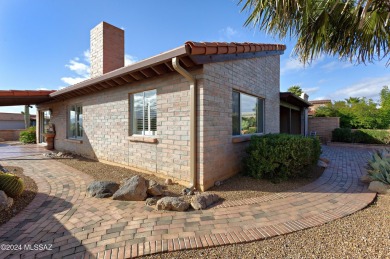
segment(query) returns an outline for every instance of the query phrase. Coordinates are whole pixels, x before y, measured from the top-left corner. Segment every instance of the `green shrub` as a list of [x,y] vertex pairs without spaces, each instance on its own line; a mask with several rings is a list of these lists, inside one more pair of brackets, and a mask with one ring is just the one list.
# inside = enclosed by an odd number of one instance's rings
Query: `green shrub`
[[376,130],[364,129],[352,130],[348,128],[338,128],[332,131],[332,141],[339,142],[355,143],[376,144],[390,144],[390,132],[386,130]]
[[4,173],[0,174],[0,190],[4,191],[7,195],[13,198],[14,198],[20,195],[24,190],[24,184],[23,180],[19,177],[15,175],[7,173]]
[[19,141],[25,144],[30,143],[36,143],[36,127],[30,127],[24,131],[21,132],[20,135]]
[[384,150],[375,152],[372,157],[368,162],[367,169],[368,174],[370,175],[373,180],[381,181],[382,182],[390,185],[390,149],[386,150]]
[[321,152],[321,148],[319,140],[316,138],[312,138],[295,135],[279,134],[270,134],[262,136],[252,136],[250,144],[246,151],[248,155],[244,160],[244,167],[246,173],[255,178],[262,178],[269,179],[275,182],[299,176],[306,176],[308,172],[308,168],[317,162]]
[[351,143],[352,141],[352,132],[350,128],[336,128],[336,129],[332,131],[332,141],[337,142],[344,142]]

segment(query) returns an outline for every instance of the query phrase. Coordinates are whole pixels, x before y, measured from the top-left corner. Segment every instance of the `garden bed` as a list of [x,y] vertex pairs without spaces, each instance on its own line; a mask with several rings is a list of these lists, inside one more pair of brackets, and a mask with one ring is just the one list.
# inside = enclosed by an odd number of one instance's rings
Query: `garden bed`
[[[298,178],[275,184],[267,180],[257,179],[239,174],[228,179],[222,182],[221,186],[215,186],[209,189],[208,192],[217,193],[223,200],[228,201],[264,196],[273,193],[291,190],[304,186],[317,179],[325,169],[318,167],[314,167],[307,178]],[[79,156],[75,156],[73,159],[58,159],[56,160],[85,173],[97,180],[101,180],[114,181],[119,183],[124,179],[129,178],[136,175],[140,175],[147,179],[155,181],[160,184],[164,184],[165,179],[154,176],[155,175],[141,173],[137,171],[122,167],[110,165],[99,162]],[[181,196],[181,191],[186,187],[178,184],[167,185],[166,195],[173,196]]]
[[15,216],[26,207],[28,206],[30,202],[34,199],[38,190],[37,186],[33,179],[23,174],[23,169],[19,167],[4,166],[9,172],[18,176],[24,181],[25,189],[22,194],[18,197],[14,198],[14,202],[12,206],[7,210],[1,211],[0,216],[0,226],[8,221]]

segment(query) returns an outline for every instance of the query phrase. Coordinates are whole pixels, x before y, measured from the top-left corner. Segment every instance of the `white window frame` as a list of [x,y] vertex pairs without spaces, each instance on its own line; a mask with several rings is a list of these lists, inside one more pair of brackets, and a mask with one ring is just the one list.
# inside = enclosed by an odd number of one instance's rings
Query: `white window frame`
[[[156,131],[149,130],[152,128],[151,127],[151,107],[152,106],[148,105],[148,112],[147,110],[148,115],[148,119],[147,121],[148,125],[145,125],[145,119],[144,121],[145,115],[145,97],[146,93],[153,91],[155,91],[156,99],[157,102],[157,89],[152,89],[150,90],[134,93],[133,92],[130,96],[130,116],[131,120],[130,127],[130,135],[139,136],[156,136],[157,134],[157,121],[156,124]],[[139,94],[141,93],[143,94],[142,113],[142,125],[142,129],[141,133],[135,132],[134,127],[134,99],[133,99],[135,94]],[[156,120],[157,118],[157,110],[156,112]]]

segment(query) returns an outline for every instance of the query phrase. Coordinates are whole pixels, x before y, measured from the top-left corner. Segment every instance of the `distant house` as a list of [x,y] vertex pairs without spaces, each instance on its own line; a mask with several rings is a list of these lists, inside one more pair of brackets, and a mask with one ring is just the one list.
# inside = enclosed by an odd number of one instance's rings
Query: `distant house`
[[[25,129],[25,126],[24,115],[20,113],[1,113],[0,111],[0,130],[6,130],[21,129]],[[30,126],[35,126],[36,124],[36,116],[34,115],[30,115]]]
[[309,116],[314,116],[315,114],[316,109],[320,107],[327,106],[329,104],[331,104],[331,100],[310,100],[312,101],[308,101],[313,105],[309,108]]
[[46,95],[46,100],[38,103],[38,142],[44,142],[42,137],[46,124],[51,123],[55,125],[56,133],[54,144],[56,150],[69,151],[108,163],[122,165],[174,179],[179,182],[203,189],[213,186],[216,181],[225,179],[240,171],[241,159],[252,135],[261,135],[267,133],[277,133],[281,130],[279,117],[280,109],[280,58],[286,47],[278,44],[205,42],[194,42],[190,41],[179,47],[124,67],[124,31],[107,23],[103,22],[91,30],[91,79],[76,84]]

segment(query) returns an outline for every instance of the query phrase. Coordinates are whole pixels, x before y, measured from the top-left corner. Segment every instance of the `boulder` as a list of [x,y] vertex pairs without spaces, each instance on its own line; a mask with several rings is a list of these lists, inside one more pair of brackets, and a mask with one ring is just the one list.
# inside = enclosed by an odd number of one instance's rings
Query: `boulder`
[[144,201],[147,197],[147,183],[145,179],[141,176],[137,175],[125,181],[123,185],[114,193],[113,198],[115,200],[137,201]]
[[168,185],[172,185],[173,183],[172,179],[169,178],[165,180],[165,184]]
[[0,211],[6,210],[10,208],[13,204],[13,200],[12,198],[7,196],[4,191],[1,191],[0,189]]
[[317,165],[317,166],[325,168],[329,167],[327,166],[329,165],[325,162],[321,160],[318,160]]
[[367,174],[364,175],[360,177],[360,181],[364,183],[369,183],[373,181],[372,177]]
[[149,206],[153,206],[157,204],[157,201],[160,199],[156,197],[150,197],[152,198],[147,198],[145,202],[145,205]]
[[368,188],[370,191],[377,192],[379,194],[389,194],[390,196],[390,185],[384,184],[383,182],[377,181],[372,181],[369,186]]
[[163,190],[163,186],[159,184],[155,181],[154,180],[150,180],[149,179],[148,184],[147,194],[154,196],[162,196],[164,192]]
[[190,204],[182,199],[183,198],[175,197],[164,197],[157,201],[157,210],[161,210],[178,211],[185,211],[189,208]]
[[119,188],[119,184],[116,183],[111,181],[95,181],[91,183],[90,183],[88,187],[87,188],[87,195],[90,197],[102,198],[111,197]]
[[191,206],[196,210],[205,209],[216,202],[220,199],[218,195],[210,193],[201,193],[203,194],[195,195],[191,200]]

